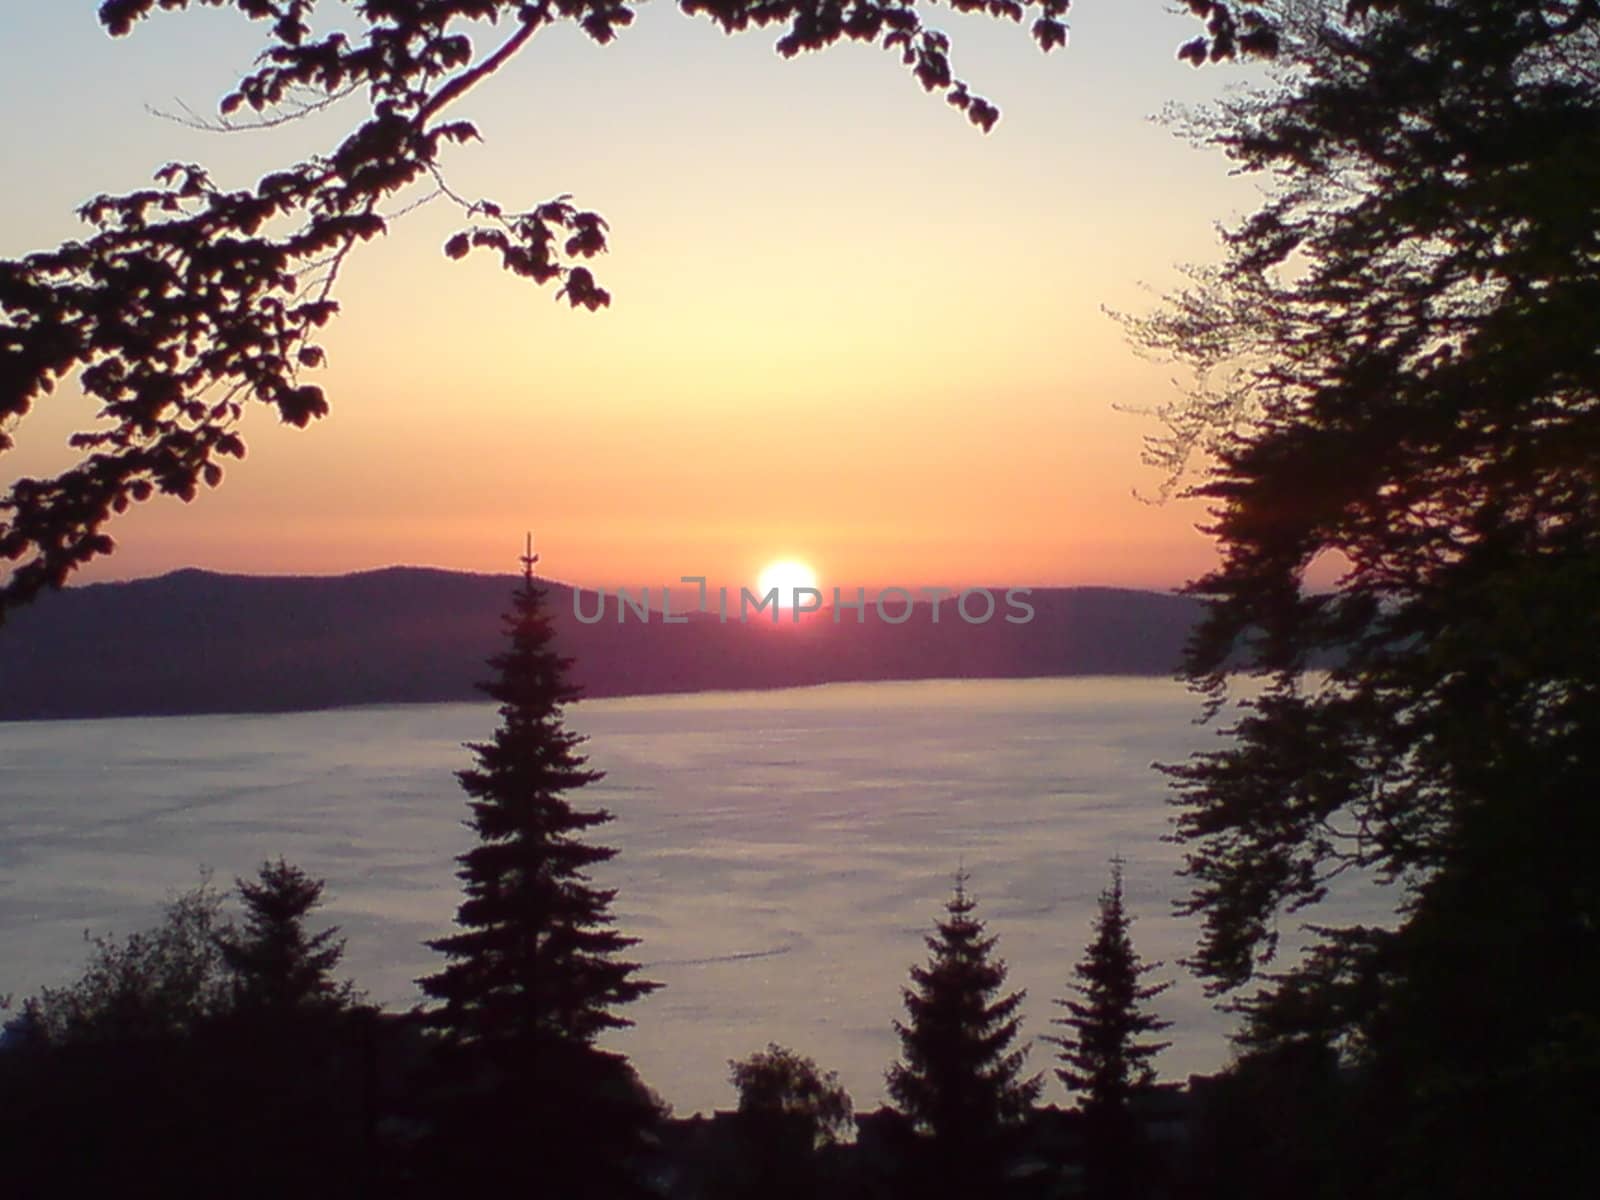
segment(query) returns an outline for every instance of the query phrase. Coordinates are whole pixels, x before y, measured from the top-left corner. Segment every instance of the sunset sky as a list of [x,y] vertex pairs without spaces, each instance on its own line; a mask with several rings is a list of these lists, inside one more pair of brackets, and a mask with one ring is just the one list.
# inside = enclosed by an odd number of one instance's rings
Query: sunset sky
[[[1138,459],[1153,420],[1119,411],[1168,399],[1172,368],[1139,360],[1103,308],[1142,310],[1176,280],[1175,264],[1215,258],[1214,224],[1252,206],[1254,186],[1150,119],[1166,102],[1212,95],[1240,72],[1178,64],[1173,51],[1197,27],[1154,1],[1081,0],[1067,51],[1041,56],[1022,29],[935,13],[954,36],[956,69],[1004,112],[988,137],[914,82],[890,55],[854,45],[784,63],[761,30],[732,39],[665,6],[648,6],[614,46],[598,48],[567,27],[548,32],[454,112],[477,123],[487,140],[453,152],[448,171],[457,190],[522,208],[565,191],[609,219],[613,246],[595,272],[614,297],[610,310],[577,313],[483,257],[450,263],[440,247],[462,219],[443,203],[416,211],[354,257],[338,293],[344,309],[328,336],[331,415],[304,432],[281,427],[264,407],[245,422],[250,457],[192,505],[159,499],[113,525],[119,551],[78,579],[127,579],[191,565],[254,573],[330,573],[401,563],[509,571],[531,525],[551,576],[592,586],[659,584],[689,573],[738,586],[778,557],[811,563],[824,586],[1098,584],[1174,587],[1211,563],[1196,504],[1143,505],[1162,479]],[[212,111],[260,45],[261,30],[231,10],[162,14],[119,41],[99,31],[95,0],[14,0],[0,7],[5,194],[0,199],[0,254],[18,256],[76,234],[75,208],[94,193],[141,187],[165,160],[201,161],[231,187],[334,143],[362,112],[358,103],[277,132],[208,135],[146,113],[144,106]],[[0,458],[0,480],[57,470],[69,460],[64,438],[91,414],[59,393],[18,426],[19,449]]]

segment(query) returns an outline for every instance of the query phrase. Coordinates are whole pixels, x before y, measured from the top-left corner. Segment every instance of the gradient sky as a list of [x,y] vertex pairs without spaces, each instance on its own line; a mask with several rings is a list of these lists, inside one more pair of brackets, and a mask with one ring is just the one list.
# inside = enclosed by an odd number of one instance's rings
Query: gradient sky
[[[737,587],[779,556],[811,562],[825,586],[1090,583],[1174,587],[1213,561],[1194,503],[1141,504],[1162,482],[1138,457],[1153,420],[1119,411],[1168,399],[1173,368],[1139,360],[1103,308],[1142,310],[1176,280],[1175,264],[1215,258],[1214,223],[1253,207],[1255,187],[1149,119],[1169,100],[1197,100],[1240,78],[1235,68],[1196,70],[1173,57],[1196,25],[1153,0],[1079,0],[1068,50],[1041,56],[1023,29],[933,12],[954,37],[956,69],[1004,112],[988,137],[917,85],[889,54],[851,45],[784,63],[768,30],[730,39],[667,6],[647,6],[614,46],[600,49],[565,27],[550,31],[452,112],[476,122],[488,141],[452,152],[448,173],[457,190],[520,208],[565,191],[610,220],[613,250],[595,268],[613,307],[578,313],[483,257],[447,262],[440,248],[460,217],[442,204],[416,211],[354,256],[337,295],[345,307],[328,337],[331,415],[304,432],[282,427],[265,407],[245,420],[250,457],[191,505],[160,498],[115,523],[118,552],[78,579],[127,579],[189,565],[255,573],[326,573],[403,563],[492,571],[513,570],[525,527],[535,529],[549,575],[593,586],[658,584],[694,573]],[[209,113],[259,46],[260,29],[230,10],[161,14],[124,40],[106,38],[95,21],[96,0],[8,0],[0,9],[0,156],[9,185],[0,199],[0,254],[16,256],[76,234],[75,208],[92,194],[140,187],[165,160],[200,161],[232,187],[335,141],[362,111],[355,105],[280,131],[225,135],[199,133],[145,112],[183,102]],[[18,426],[19,450],[0,458],[0,480],[58,469],[89,411],[59,393]]]

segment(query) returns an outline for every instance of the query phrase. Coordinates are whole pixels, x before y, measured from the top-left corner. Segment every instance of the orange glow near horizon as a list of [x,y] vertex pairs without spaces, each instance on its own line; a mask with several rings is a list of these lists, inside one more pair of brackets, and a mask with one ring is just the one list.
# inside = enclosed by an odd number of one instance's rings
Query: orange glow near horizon
[[[1163,481],[1139,463],[1142,440],[1160,426],[1135,414],[1172,398],[1169,368],[1137,359],[1104,308],[1141,311],[1178,278],[1172,264],[1212,255],[1212,223],[1250,188],[1145,119],[1166,102],[1227,81],[1172,59],[1191,22],[1158,14],[1075,13],[1070,52],[1041,57],[1017,30],[951,18],[964,63],[1006,115],[986,138],[873,52],[851,46],[780,63],[763,35],[729,39],[672,11],[649,11],[611,48],[555,36],[461,106],[487,140],[451,154],[452,186],[514,203],[567,191],[608,219],[613,250],[593,266],[615,301],[600,313],[575,312],[479,255],[450,263],[440,249],[463,215],[439,203],[417,209],[350,258],[326,340],[329,366],[307,375],[330,395],[331,415],[303,431],[281,427],[264,407],[245,418],[249,457],[190,505],[158,497],[109,525],[118,548],[72,581],[138,578],[188,566],[252,574],[332,574],[402,564],[510,574],[531,527],[548,576],[591,587],[675,586],[685,574],[737,589],[789,546],[824,567],[828,587],[1179,585],[1215,563],[1198,505],[1141,503]],[[40,62],[79,61],[108,87],[64,94],[47,121],[14,130],[16,162],[31,184],[4,199],[0,254],[17,255],[79,233],[69,214],[90,193],[142,186],[160,161],[212,163],[226,185],[244,184],[343,130],[334,112],[283,132],[223,139],[130,114],[129,98],[221,96],[255,42],[249,23],[191,11],[113,43],[41,7],[26,18],[0,11],[0,38],[19,21]],[[15,428],[19,448],[0,457],[0,483],[64,468],[66,438],[87,421],[65,385]],[[22,70],[0,88],[20,112],[41,80]],[[583,111],[585,118],[544,123],[528,114]],[[187,30],[215,39],[205,54],[183,39]]]

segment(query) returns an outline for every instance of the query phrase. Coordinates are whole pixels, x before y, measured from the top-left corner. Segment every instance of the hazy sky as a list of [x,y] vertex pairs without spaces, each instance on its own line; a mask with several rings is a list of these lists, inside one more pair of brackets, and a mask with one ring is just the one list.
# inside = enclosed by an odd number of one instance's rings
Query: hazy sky
[[[516,61],[454,111],[477,122],[487,141],[452,152],[448,171],[456,189],[521,208],[565,191],[610,220],[613,248],[595,270],[615,298],[609,311],[575,312],[481,256],[450,263],[440,249],[460,215],[442,204],[418,210],[354,256],[338,293],[345,309],[328,336],[331,415],[304,432],[282,427],[265,407],[245,421],[250,457],[192,505],[158,499],[113,525],[119,551],[80,579],[128,578],[188,565],[254,572],[333,572],[399,563],[509,571],[526,527],[535,528],[549,575],[595,586],[654,584],[692,573],[737,586],[778,556],[810,561],[826,586],[944,583],[1177,585],[1212,561],[1195,504],[1142,505],[1161,480],[1138,459],[1152,420],[1115,410],[1167,399],[1172,369],[1137,359],[1102,307],[1142,309],[1175,280],[1174,265],[1215,257],[1213,223],[1253,206],[1253,186],[1149,119],[1166,101],[1211,95],[1239,74],[1176,63],[1173,51],[1196,27],[1155,0],[1080,0],[1068,50],[1041,56],[1022,28],[932,13],[954,35],[956,69],[1004,112],[988,137],[914,82],[891,55],[853,45],[784,63],[768,30],[730,39],[666,6],[647,6],[615,45],[600,49],[565,27],[540,35]],[[359,104],[278,132],[219,135],[194,131],[146,112],[183,103],[208,113],[258,49],[261,30],[231,10],[160,14],[124,40],[100,32],[94,0],[7,0],[0,8],[0,159],[9,185],[0,199],[0,255],[17,256],[76,233],[75,208],[93,193],[137,188],[165,160],[200,161],[231,186],[332,144],[360,114]],[[65,436],[90,415],[59,394],[19,426],[19,450],[0,458],[0,480],[54,469],[66,461]]]

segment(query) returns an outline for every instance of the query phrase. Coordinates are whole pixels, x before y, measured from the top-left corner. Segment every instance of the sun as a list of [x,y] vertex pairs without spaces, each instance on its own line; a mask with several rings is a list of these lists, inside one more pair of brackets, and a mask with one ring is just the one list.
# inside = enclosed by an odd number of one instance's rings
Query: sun
[[[795,606],[795,589],[817,588],[817,576],[809,565],[796,559],[783,559],[768,564],[759,574],[757,584],[758,595],[765,596],[773,589],[777,589],[779,607],[787,610]],[[815,597],[808,597],[806,603],[815,604]]]

